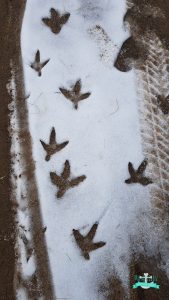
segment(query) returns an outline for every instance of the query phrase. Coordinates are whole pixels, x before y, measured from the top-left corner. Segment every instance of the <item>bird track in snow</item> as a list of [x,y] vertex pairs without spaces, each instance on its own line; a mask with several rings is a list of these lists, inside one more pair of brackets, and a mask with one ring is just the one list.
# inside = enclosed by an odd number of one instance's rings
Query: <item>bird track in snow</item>
[[42,18],[43,23],[48,27],[49,27],[54,34],[59,34],[64,24],[65,25],[67,23],[70,16],[70,13],[66,13],[61,15],[59,11],[54,9],[55,8],[51,8],[50,11],[50,17],[51,18],[47,17]]
[[66,141],[60,144],[57,143],[56,138],[56,134],[55,129],[53,126],[50,134],[49,143],[50,144],[46,144],[44,141],[40,140],[41,143],[43,147],[47,154],[46,155],[45,160],[48,161],[50,160],[51,156],[55,154],[55,153],[60,151],[65,147],[66,147],[69,142],[70,141]]
[[57,198],[62,198],[68,189],[72,188],[79,185],[82,182],[86,179],[86,176],[84,175],[79,176],[74,178],[70,178],[71,172],[70,168],[70,164],[68,160],[66,160],[64,166],[63,170],[60,176],[55,172],[50,172],[50,176],[52,183],[58,187]]
[[73,229],[73,234],[75,239],[78,246],[81,250],[83,257],[87,260],[91,259],[90,258],[90,252],[98,249],[106,245],[106,243],[101,241],[99,242],[93,242],[94,237],[95,237],[98,226],[98,223],[95,223],[91,228],[88,233],[84,236],[78,231],[80,230]]
[[40,52],[38,49],[35,55],[35,59],[33,63],[30,64],[32,65],[30,65],[32,69],[33,69],[37,72],[39,77],[42,75],[42,68],[44,68],[44,66],[48,63],[50,59],[48,59],[43,62],[40,61]]
[[77,110],[78,108],[79,102],[88,98],[92,94],[89,92],[85,93],[81,93],[82,86],[81,81],[80,79],[75,82],[75,83],[71,88],[70,90],[66,89],[62,87],[59,88],[60,92],[64,95],[64,97],[71,101],[73,104],[75,109]]

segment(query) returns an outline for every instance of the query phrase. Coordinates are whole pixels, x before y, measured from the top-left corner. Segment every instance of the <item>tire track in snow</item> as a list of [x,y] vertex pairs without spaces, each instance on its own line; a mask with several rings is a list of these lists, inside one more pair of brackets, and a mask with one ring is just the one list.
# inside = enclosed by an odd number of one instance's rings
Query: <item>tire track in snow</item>
[[[169,92],[169,74],[168,69],[169,55],[169,51],[164,48],[162,43],[156,35],[151,33],[151,38],[149,34],[143,38],[143,45],[148,51],[148,55],[144,65],[139,70],[135,70],[136,74],[138,88],[141,131],[144,156],[149,158],[148,172],[153,178],[154,185],[150,186],[152,198],[157,200],[153,202],[157,207],[162,209],[161,204],[168,206],[169,186],[166,182],[169,177],[169,161],[168,157],[169,153],[169,116],[164,114],[158,106],[157,97],[159,95],[163,95],[167,96]],[[132,7],[132,1],[128,0],[127,4],[128,9]]]
[[[166,242],[168,225],[167,223],[168,215],[168,206],[169,186],[168,182],[169,174],[169,161],[168,157],[169,153],[169,117],[162,112],[158,106],[157,97],[163,94],[167,97],[169,90],[169,86],[168,81],[169,77],[168,68],[169,54],[158,37],[151,32],[151,37],[149,33],[143,37],[141,42],[142,48],[148,50],[148,55],[146,61],[140,66],[140,62],[137,66],[136,75],[139,98],[139,104],[140,122],[142,141],[143,153],[146,158],[148,158],[149,164],[147,170],[148,174],[153,180],[153,185],[149,187],[152,206],[152,215],[147,217],[150,218],[147,230],[152,229],[153,231],[153,226],[157,229],[153,236],[156,239],[153,243],[153,250],[155,251],[154,266],[143,257],[131,262],[131,282],[136,270],[142,266],[150,268],[159,275],[160,279],[164,281],[164,288],[160,295],[163,297],[166,292],[165,289],[168,283],[164,272],[159,269],[169,262],[166,253],[169,244]],[[105,63],[104,55],[102,54],[113,52],[113,46],[111,50],[105,40],[101,41],[101,36],[94,29],[90,30],[92,35],[98,44],[103,62]],[[134,299],[147,299],[143,294],[131,292],[131,298]],[[146,233],[142,240],[145,244],[145,248],[149,247],[149,241],[145,239],[150,235]],[[134,4],[132,0],[126,1],[127,8],[131,8]],[[164,256],[159,259],[158,254]],[[137,36],[136,41],[140,42]],[[156,299],[160,299],[158,295]],[[110,62],[107,64],[111,66]],[[158,241],[156,240],[160,237]]]
[[24,102],[25,97],[23,80],[22,79],[23,73],[21,63],[21,61],[16,63],[14,67],[16,77],[15,78],[17,92],[16,99],[16,103],[17,117],[19,125],[19,138],[21,149],[21,157],[23,169],[24,176],[26,177],[26,195],[29,206],[30,219],[32,235],[33,244],[35,256],[37,267],[36,271],[38,280],[44,296],[46,300],[50,299],[51,300],[55,299],[52,284],[52,277],[50,271],[47,249],[45,238],[43,232],[43,224],[41,215],[41,211],[39,203],[39,198],[35,175],[34,171],[35,167],[34,162],[32,156],[32,148],[31,137],[29,131],[29,127],[27,115],[27,108],[25,100]]
[[[26,181],[26,195],[29,206],[29,210],[31,227],[31,231],[36,262],[37,266],[36,272],[37,274],[37,278],[40,284],[42,292],[43,298],[47,300],[51,300],[55,299],[52,283],[52,276],[51,276],[46,243],[43,232],[43,224],[42,220],[40,207],[39,202],[38,190],[34,171],[35,167],[34,162],[32,156],[32,147],[31,138],[29,130],[29,126],[27,109],[27,105],[25,99],[24,77],[23,73],[21,52],[19,38],[20,40],[20,30],[17,30],[17,41],[18,39],[17,50],[18,54],[13,61],[13,72],[16,88],[16,96],[15,100],[18,128],[19,142],[21,150],[21,158],[20,160],[22,164],[23,175]],[[17,1],[11,5],[18,6]],[[19,28],[20,29],[22,24],[22,19]]]
[[[147,294],[142,291],[131,291],[130,295],[132,300],[139,299],[149,299],[152,297],[156,297],[152,299],[166,299],[168,294],[167,290],[168,282],[166,275],[168,260],[167,254],[168,244],[167,240],[168,222],[168,204],[169,186],[168,182],[169,174],[169,162],[168,158],[169,150],[169,119],[168,115],[165,115],[158,106],[157,97],[159,95],[168,95],[169,89],[168,78],[169,80],[168,65],[169,52],[164,47],[161,41],[155,34],[149,32],[142,37],[142,48],[147,50],[147,57],[144,64],[143,62],[139,68],[135,68],[138,95],[142,144],[144,156],[148,158],[149,162],[147,171],[152,178],[154,183],[150,188],[150,195],[153,209],[152,214],[152,223],[154,224],[155,232],[152,236],[156,238],[156,245],[153,246],[157,248],[155,257],[146,258],[147,254],[144,254],[144,257],[139,255],[137,258],[132,259],[130,269],[130,285],[132,287],[134,275],[138,273],[143,273],[145,269],[154,274],[156,274],[160,281],[161,287],[159,293],[149,291]],[[127,6],[129,10],[134,5],[133,1],[127,0]],[[149,243],[146,239],[145,243]]]
[[145,44],[148,49],[148,56],[146,62],[141,71],[136,71],[138,80],[139,90],[138,89],[140,101],[139,100],[139,105],[141,124],[141,132],[143,144],[143,149],[145,157],[148,157],[149,161],[149,172],[153,179],[154,184],[150,188],[154,207],[158,208],[157,218],[159,222],[165,215],[164,207],[166,209],[168,205],[169,187],[167,181],[169,177],[169,163],[168,159],[169,155],[169,119],[168,115],[165,115],[158,106],[157,100],[157,96],[163,94],[167,97],[169,90],[169,86],[168,82],[169,76],[167,69],[168,52],[164,48],[157,36],[150,40],[148,36],[145,40]]

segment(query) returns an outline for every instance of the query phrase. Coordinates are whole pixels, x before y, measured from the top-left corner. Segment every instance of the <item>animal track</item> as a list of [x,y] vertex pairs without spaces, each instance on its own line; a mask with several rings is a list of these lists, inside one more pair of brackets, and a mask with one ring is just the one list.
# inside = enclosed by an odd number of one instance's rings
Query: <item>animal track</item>
[[73,234],[77,244],[80,249],[81,249],[83,257],[87,260],[91,259],[90,258],[89,254],[90,252],[98,249],[104,246],[107,243],[103,242],[104,241],[94,243],[93,240],[95,236],[98,227],[98,223],[95,223],[91,228],[87,235],[85,236],[84,236],[77,230],[73,229]]
[[129,172],[131,177],[129,179],[125,180],[125,183],[129,184],[134,183],[140,183],[140,184],[145,186],[152,183],[151,179],[148,179],[150,178],[144,176],[144,174],[147,164],[147,160],[145,159],[140,165],[137,170],[135,170],[131,162],[129,162],[128,167]]
[[59,145],[56,141],[56,134],[55,129],[53,126],[50,134],[49,144],[46,144],[44,141],[40,140],[41,143],[44,149],[47,153],[46,157],[45,158],[46,161],[49,161],[52,155],[56,153],[57,152],[61,151],[69,142],[70,141],[66,141],[60,144]]
[[59,89],[64,96],[68,99],[74,104],[74,108],[77,109],[78,109],[78,102],[84,100],[88,98],[91,94],[90,92],[86,93],[83,93],[82,95],[81,90],[82,86],[81,85],[81,80],[79,80],[81,79],[77,80],[75,84],[72,86],[71,90],[68,90],[64,88],[59,88]]
[[32,65],[30,65],[32,69],[34,69],[37,73],[38,71],[38,76],[39,76],[43,75],[41,73],[42,68],[48,63],[50,59],[48,59],[42,63],[40,61],[40,52],[38,49],[35,55],[35,59],[33,63],[30,64]]
[[166,114],[168,114],[169,112],[169,94],[166,98],[164,95],[160,95],[157,97],[157,101],[158,105],[163,113]]
[[60,14],[58,10],[56,10],[53,8],[51,8],[50,11],[51,17],[49,18],[42,18],[42,20],[46,26],[50,27],[51,31],[55,34],[58,34],[61,30],[64,24],[66,24],[70,16],[70,13],[66,13],[62,15]]
[[86,176],[84,175],[80,176],[70,179],[70,164],[68,160],[66,160],[64,166],[63,171],[60,176],[58,175],[54,172],[50,172],[50,176],[52,183],[58,187],[57,198],[62,198],[66,191],[69,189],[79,185],[82,182],[86,179]]

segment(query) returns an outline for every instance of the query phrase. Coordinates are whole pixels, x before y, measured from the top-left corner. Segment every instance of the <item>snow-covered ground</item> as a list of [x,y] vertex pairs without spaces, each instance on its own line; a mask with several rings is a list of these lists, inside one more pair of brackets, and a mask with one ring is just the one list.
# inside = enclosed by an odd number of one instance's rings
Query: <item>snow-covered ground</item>
[[[26,10],[23,22],[22,33],[22,50],[26,88],[26,93],[31,95],[28,99],[30,129],[33,141],[33,153],[36,164],[36,173],[39,191],[41,208],[44,224],[48,228],[45,232],[47,243],[56,296],[60,298],[79,300],[100,300],[105,298],[98,292],[100,283],[106,278],[107,274],[114,274],[114,269],[126,285],[128,280],[128,266],[130,258],[130,240],[132,236],[137,234],[139,217],[149,208],[148,193],[148,188],[140,185],[128,185],[123,182],[129,177],[127,166],[130,160],[137,168],[144,158],[142,153],[136,90],[136,84],[134,72],[123,73],[114,68],[112,63],[115,59],[122,43],[130,34],[123,28],[123,17],[126,11],[125,0],[101,0],[97,1],[73,0],[46,1],[42,0],[27,0]],[[56,199],[57,188],[50,182],[50,171],[60,174],[66,159],[71,163],[71,172],[72,176],[86,175],[87,179],[77,187],[68,190],[62,199]],[[87,233],[95,221],[100,221],[94,241],[106,241],[105,246],[91,253],[89,261],[84,260],[72,234],[72,228],[79,229],[82,234]],[[43,17],[49,16],[51,7],[58,9],[61,13],[70,12],[70,18],[59,33],[55,35],[42,21]],[[91,96],[85,100],[79,103],[79,109],[75,110],[71,102],[60,93],[59,87],[70,88],[80,78],[82,82],[82,93],[91,92]],[[50,161],[45,161],[45,152],[39,140],[43,140],[48,143],[51,127],[55,127],[58,143],[69,140],[69,144],[61,151],[52,156]],[[35,53],[39,48],[42,61],[50,58],[49,63],[43,68],[41,78],[29,65],[34,61]],[[101,26],[107,34],[108,40],[100,33],[92,29],[97,25]]]

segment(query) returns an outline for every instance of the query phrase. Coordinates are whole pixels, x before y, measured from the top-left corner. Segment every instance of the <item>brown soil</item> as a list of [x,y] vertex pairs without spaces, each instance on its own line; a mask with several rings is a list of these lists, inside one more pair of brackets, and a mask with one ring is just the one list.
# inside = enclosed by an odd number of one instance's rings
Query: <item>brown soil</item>
[[130,70],[134,64],[135,66],[140,68],[142,64],[144,64],[146,58],[147,50],[144,43],[142,38],[153,33],[157,35],[165,47],[169,50],[169,2],[166,0],[163,1],[159,0],[134,0],[129,2],[133,2],[133,7],[128,9],[124,17],[124,24],[128,24],[130,28],[131,37],[124,42],[120,50],[115,63],[115,67],[121,71],[125,72]]
[[115,275],[110,275],[106,278],[104,280],[101,284],[99,290],[99,294],[103,295],[105,300],[128,300],[128,298],[125,294],[125,290],[120,279],[119,279],[117,274],[113,274]]
[[167,47],[169,47],[169,29],[168,25],[169,21],[168,22],[169,12],[169,4],[168,0],[141,0],[143,1],[137,0],[133,0],[133,2],[134,6],[130,9],[129,9],[124,17],[124,21],[126,21],[130,23],[132,34],[134,33],[140,35],[140,39],[144,33],[148,31],[156,33],[156,34],[159,38],[166,46]]
[[8,134],[9,117],[8,116],[8,105],[12,99],[7,92],[6,85],[11,77],[10,59],[12,61],[14,68],[15,79],[17,94],[16,100],[17,114],[19,124],[19,134],[21,149],[21,154],[20,158],[22,162],[25,179],[27,180],[27,192],[26,196],[28,200],[31,219],[31,225],[33,245],[34,249],[37,266],[36,273],[38,285],[45,300],[51,300],[55,299],[53,290],[45,238],[39,204],[38,195],[34,171],[35,167],[32,155],[31,139],[29,131],[26,102],[23,100],[25,99],[23,73],[21,56],[20,41],[20,33],[26,0],[1,0],[1,7],[0,32],[1,43],[0,68],[1,104],[0,116],[1,128],[0,134],[1,142],[0,152],[1,160],[1,170],[0,177],[6,176],[0,182],[1,187],[0,226],[0,254],[1,265],[0,272],[0,297],[2,300],[15,299],[15,285],[19,282],[14,283],[17,279],[15,275],[15,214],[12,203],[10,200],[11,195],[10,174],[10,140]]
[[[15,265],[15,214],[11,198],[11,192],[10,173],[11,169],[10,158],[10,140],[8,132],[9,121],[8,112],[8,105],[11,101],[11,99],[6,88],[6,85],[11,76],[10,63],[10,59],[16,56],[17,48],[15,41],[16,37],[14,31],[17,33],[20,26],[20,21],[22,18],[24,7],[24,1],[18,1],[21,3],[12,8],[11,1],[5,0],[1,0],[1,7],[0,30],[1,51],[0,60],[0,86],[1,98],[0,121],[0,139],[1,143],[0,152],[1,163],[0,172],[0,200],[1,198],[0,207],[0,298],[5,300],[10,299],[10,300],[15,299],[14,283]],[[11,14],[17,16],[16,20],[13,24],[13,35],[11,29],[12,24],[11,21]]]
[[126,72],[132,69],[133,64],[136,64],[136,62],[140,64],[145,58],[146,60],[146,53],[143,49],[141,42],[136,40],[135,38],[131,36],[125,41],[124,42],[120,50],[114,65],[116,68],[123,72]]
[[[19,138],[21,149],[21,158],[23,170],[23,173],[26,179],[27,187],[27,192],[26,196],[28,201],[30,216],[31,227],[32,237],[36,262],[36,276],[38,284],[37,287],[37,294],[42,294],[45,300],[51,300],[55,299],[53,286],[52,281],[46,243],[45,236],[43,232],[43,226],[41,213],[39,201],[38,189],[36,184],[35,171],[35,166],[32,155],[32,143],[30,134],[29,130],[28,117],[27,105],[25,100],[24,79],[22,66],[22,62],[20,45],[18,45],[18,54],[15,58],[14,63],[15,78],[16,86],[16,99],[17,117],[19,128]],[[40,286],[40,292],[38,291]]]
[[146,290],[139,288],[135,290],[134,288],[131,292],[131,300],[165,300],[169,299],[169,288],[168,290],[169,285],[169,281],[167,280],[165,272],[164,272],[158,267],[156,262],[157,258],[153,257],[147,258],[140,256],[140,258],[135,259],[131,264],[131,287],[134,283],[133,279],[135,274],[136,275],[143,275],[143,273],[148,273],[152,275],[157,276],[157,282],[160,286],[160,290],[154,289],[150,289]]

